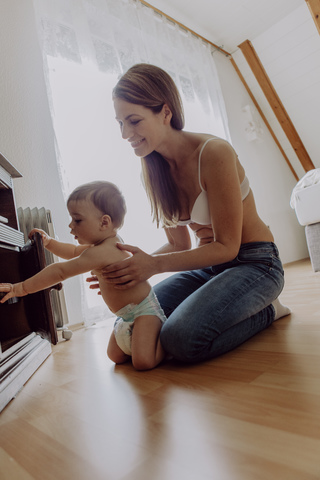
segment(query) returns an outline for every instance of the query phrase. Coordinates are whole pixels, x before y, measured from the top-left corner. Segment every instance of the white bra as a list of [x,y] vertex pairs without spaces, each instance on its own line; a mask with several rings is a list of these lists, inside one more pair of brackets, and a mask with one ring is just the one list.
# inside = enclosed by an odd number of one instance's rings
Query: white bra
[[[211,218],[209,208],[207,193],[203,188],[201,182],[201,173],[200,166],[201,156],[204,149],[207,143],[212,140],[217,139],[217,137],[211,137],[204,143],[199,154],[198,167],[198,173],[199,183],[201,191],[194,203],[193,207],[191,211],[190,219],[186,220],[181,220],[177,222],[177,225],[182,226],[187,225],[191,223],[195,223],[203,225],[211,225]],[[240,186],[241,190],[242,197],[242,201],[247,197],[250,191],[249,179],[245,176]]]

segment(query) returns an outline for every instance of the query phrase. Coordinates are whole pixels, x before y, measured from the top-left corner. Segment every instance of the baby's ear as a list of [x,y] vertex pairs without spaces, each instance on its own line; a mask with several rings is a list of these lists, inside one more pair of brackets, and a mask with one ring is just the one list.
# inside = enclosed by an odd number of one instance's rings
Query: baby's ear
[[112,222],[111,217],[108,215],[106,214],[102,216],[101,221],[101,226],[102,228],[106,227],[106,228],[110,226]]

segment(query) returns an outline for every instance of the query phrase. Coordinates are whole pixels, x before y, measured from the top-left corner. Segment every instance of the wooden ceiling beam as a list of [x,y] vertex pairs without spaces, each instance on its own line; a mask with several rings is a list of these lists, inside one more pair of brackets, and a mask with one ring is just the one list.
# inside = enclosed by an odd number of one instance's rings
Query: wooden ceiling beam
[[284,131],[296,154],[302,166],[306,172],[315,168],[315,167],[304,146],[288,114],[285,109],[268,76],[252,44],[248,39],[238,46],[242,52],[255,77],[261,88],[273,111]]
[[318,30],[318,31],[320,35],[320,0],[306,0],[306,2],[313,18],[315,24]]

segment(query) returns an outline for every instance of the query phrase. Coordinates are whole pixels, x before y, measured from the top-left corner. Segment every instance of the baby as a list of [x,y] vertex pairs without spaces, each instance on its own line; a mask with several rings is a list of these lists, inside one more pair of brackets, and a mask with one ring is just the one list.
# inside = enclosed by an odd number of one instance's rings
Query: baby
[[111,311],[118,317],[109,341],[107,352],[110,359],[116,363],[123,363],[131,357],[133,365],[137,370],[147,370],[156,367],[166,356],[160,342],[160,330],[166,318],[153,290],[147,281],[141,282],[127,290],[118,290],[111,284],[106,282],[102,275],[102,269],[111,263],[127,258],[130,254],[117,248],[117,244],[122,239],[116,234],[123,224],[126,208],[125,201],[120,191],[114,184],[104,181],[96,181],[79,186],[70,195],[67,202],[67,207],[72,220],[69,226],[72,234],[79,244],[77,245],[59,242],[40,229],[34,229],[29,233],[30,238],[36,231],[41,234],[45,248],[57,256],[68,261],[51,264],[32,277],[22,282],[14,284],[0,284],[0,292],[7,292],[0,302],[3,303],[13,297],[20,297],[46,289],[68,278],[91,271],[98,278],[101,295]]

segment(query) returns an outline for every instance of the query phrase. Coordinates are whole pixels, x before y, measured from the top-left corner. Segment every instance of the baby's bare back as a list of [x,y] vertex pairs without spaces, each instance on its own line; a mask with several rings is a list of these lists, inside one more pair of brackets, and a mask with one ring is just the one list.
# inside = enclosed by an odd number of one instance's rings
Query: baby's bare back
[[[110,310],[114,313],[130,303],[139,304],[149,294],[151,287],[148,281],[141,282],[137,285],[129,289],[123,290],[116,289],[113,284],[108,282],[103,276],[103,269],[95,270],[92,272],[97,276],[102,297]],[[120,250],[116,245],[119,241],[118,237],[108,239],[104,242],[102,254],[105,254],[106,261],[105,268],[113,263],[129,258],[132,255],[128,252]],[[109,259],[113,259],[110,262]]]

